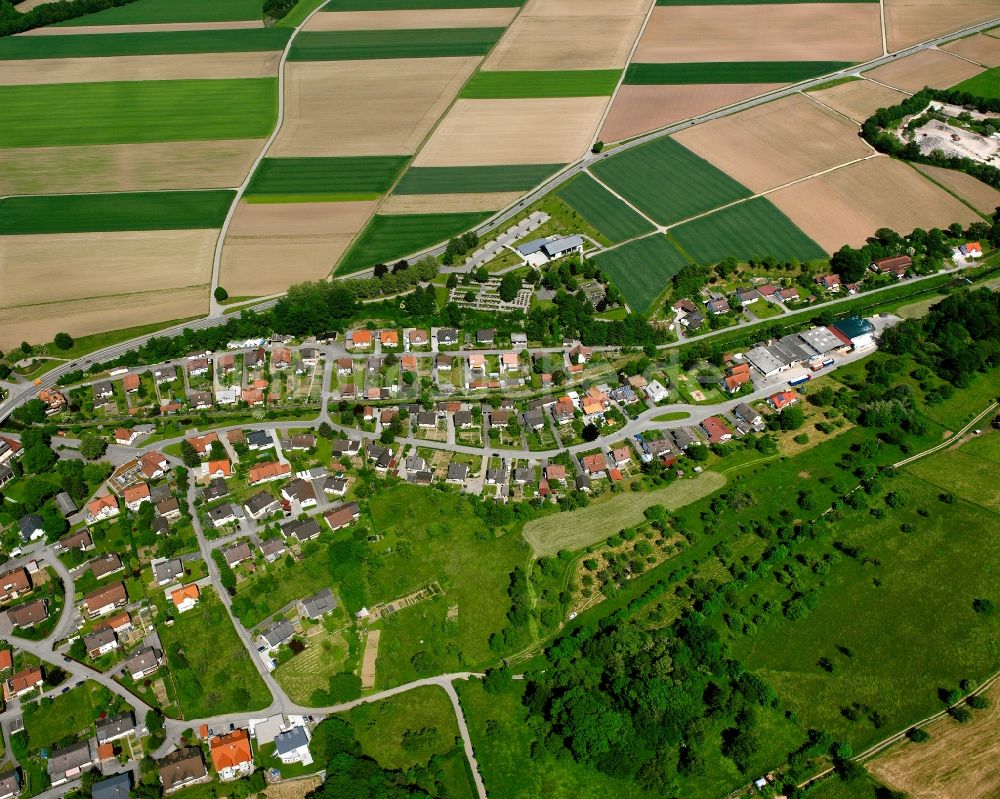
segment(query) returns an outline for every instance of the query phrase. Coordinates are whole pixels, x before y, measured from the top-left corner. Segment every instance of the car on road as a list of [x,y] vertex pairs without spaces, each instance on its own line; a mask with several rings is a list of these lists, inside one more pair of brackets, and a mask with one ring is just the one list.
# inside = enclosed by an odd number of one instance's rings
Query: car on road
[[65,694],[71,690],[69,686],[65,686],[67,687],[62,688],[60,692],[61,694]]

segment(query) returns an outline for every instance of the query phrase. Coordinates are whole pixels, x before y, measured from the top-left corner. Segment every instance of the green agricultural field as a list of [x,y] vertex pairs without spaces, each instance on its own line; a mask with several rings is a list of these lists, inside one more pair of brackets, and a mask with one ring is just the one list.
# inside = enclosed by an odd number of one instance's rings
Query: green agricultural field
[[662,224],[671,224],[752,195],[749,190],[712,165],[669,137],[663,137],[613,156],[594,165],[591,170],[603,182],[650,217]]
[[641,313],[647,312],[652,304],[665,290],[668,279],[690,263],[667,238],[661,235],[654,235],[627,243],[613,250],[599,254],[592,259],[612,280],[622,293],[632,310]]
[[390,58],[450,57],[486,55],[503,32],[504,28],[454,28],[448,29],[334,31],[308,31],[299,34],[291,48],[288,59],[302,61],[323,60],[358,60]]
[[370,267],[377,263],[394,261],[443,241],[472,228],[489,217],[490,213],[442,213],[435,214],[376,216],[360,236],[337,269],[341,273],[349,273]]
[[[971,502],[982,506],[1000,515],[1000,464],[987,458],[981,457],[968,450],[967,445],[958,449],[947,451],[925,459],[919,460],[905,468],[908,472],[945,491],[950,491]],[[993,437],[1000,440],[1000,434],[993,433]]]
[[1000,67],[994,67],[958,84],[953,88],[970,93],[977,96],[992,98],[1000,98]]
[[784,214],[765,198],[755,198],[683,224],[671,230],[671,234],[685,253],[695,262],[705,264],[717,262],[729,256],[745,260],[755,256],[772,255],[780,259],[795,258],[804,261],[825,257],[826,253],[787,218]]
[[212,22],[260,20],[262,16],[260,0],[188,0],[138,0],[127,5],[108,9],[56,24],[61,27],[71,27],[101,25],[124,25],[156,23]]
[[618,199],[588,174],[579,174],[556,190],[556,194],[601,233],[613,243],[624,241],[653,231],[654,226],[631,208]]
[[466,85],[460,96],[467,99],[502,99],[607,96],[613,94],[621,74],[620,70],[568,70],[564,71],[535,71],[477,72]]
[[213,228],[221,228],[236,192],[229,190],[208,191],[139,192],[129,193],[31,196],[19,196],[0,199],[0,235],[27,234]]
[[21,37],[11,36],[0,38],[0,60],[122,56],[140,55],[262,51],[283,50],[290,36],[291,31],[277,28],[98,34],[57,35]]
[[564,165],[558,164],[438,167],[412,167],[404,175],[395,189],[394,194],[436,194],[526,191],[536,186]]
[[268,706],[271,697],[219,599],[210,589],[203,592],[201,602],[193,609],[177,616],[173,625],[158,625],[158,631],[169,666],[171,679],[176,690],[177,704],[185,718],[199,718],[222,714],[258,710]]
[[687,63],[633,63],[627,68],[624,83],[632,85],[763,83],[794,83],[818,76],[838,71],[850,66],[850,62],[821,61],[794,61],[790,62],[721,62]]
[[370,195],[375,198],[389,190],[396,178],[409,160],[409,156],[369,156],[365,157],[322,158],[265,158],[252,177],[246,192],[248,199],[260,195],[283,195],[305,200],[313,196],[331,197],[338,195]]
[[327,12],[369,10],[407,10],[513,7],[522,6],[525,0],[331,0],[322,10]]
[[643,520],[643,512],[649,507],[659,504],[671,510],[687,505],[719,490],[727,481],[720,473],[706,471],[692,479],[678,480],[663,488],[652,491],[619,494],[604,502],[595,502],[587,507],[530,521],[524,528],[523,535],[537,556],[553,555],[563,549],[573,551],[585,548]]
[[0,147],[44,147],[49,146],[249,138],[268,136],[277,121],[277,80],[273,78],[221,80],[178,80],[11,86],[0,86]]

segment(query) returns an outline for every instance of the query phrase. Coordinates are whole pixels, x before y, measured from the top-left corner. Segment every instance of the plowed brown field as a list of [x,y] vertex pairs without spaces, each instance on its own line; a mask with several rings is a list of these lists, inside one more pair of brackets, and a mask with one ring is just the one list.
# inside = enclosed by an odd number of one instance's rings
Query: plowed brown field
[[864,76],[913,94],[928,85],[934,88],[946,88],[982,72],[982,68],[950,54],[937,50],[924,50],[868,72]]
[[905,99],[906,95],[893,89],[865,80],[855,80],[825,89],[808,92],[808,96],[812,97],[856,121],[860,124],[869,117],[880,107],[887,107],[897,104]]
[[886,23],[887,44],[891,52],[998,16],[996,0],[884,0]]

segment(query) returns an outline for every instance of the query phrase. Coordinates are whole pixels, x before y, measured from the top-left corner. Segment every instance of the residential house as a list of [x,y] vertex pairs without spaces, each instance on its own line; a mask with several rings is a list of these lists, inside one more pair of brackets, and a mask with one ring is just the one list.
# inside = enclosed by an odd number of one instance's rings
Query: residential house
[[451,483],[461,483],[468,477],[469,471],[469,465],[462,463],[452,463],[448,465],[447,474],[447,481]]
[[645,386],[644,390],[648,398],[655,403],[659,403],[667,400],[669,396],[668,390],[657,380],[652,380]]
[[299,601],[298,605],[298,609],[301,615],[306,616],[312,620],[316,620],[333,611],[337,605],[336,600],[331,589],[327,588]]
[[21,773],[19,768],[15,768],[0,774],[0,799],[13,799],[19,795],[22,789],[21,778]]
[[360,509],[356,503],[352,502],[344,505],[328,513],[324,517],[333,531],[336,531],[349,525],[360,517]]
[[815,282],[828,291],[833,292],[839,292],[841,285],[841,280],[839,274],[828,274],[815,277]]
[[196,410],[210,409],[213,405],[213,397],[210,391],[193,391],[189,393],[188,402],[191,407]]
[[177,377],[176,367],[172,365],[166,365],[153,368],[153,376],[154,380],[158,385],[174,381]]
[[739,288],[736,292],[736,297],[741,306],[746,306],[759,300],[761,296],[755,288]]
[[317,521],[312,518],[301,520],[293,520],[281,526],[282,534],[286,536],[295,538],[301,544],[318,537],[321,533],[321,529]]
[[9,702],[14,699],[23,697],[43,688],[43,675],[41,667],[31,667],[14,674],[3,682],[3,693],[5,702]]
[[585,474],[592,478],[603,476],[607,468],[605,456],[601,453],[597,453],[590,455],[584,456],[581,461]]
[[687,330],[696,330],[704,324],[705,320],[705,316],[701,313],[697,311],[694,311],[681,318],[681,323]]
[[302,347],[299,351],[299,356],[302,364],[310,368],[317,366],[323,357],[323,353],[318,349],[311,347]]
[[978,242],[969,242],[960,246],[959,249],[960,253],[967,258],[974,259],[982,257],[983,251],[981,244]]
[[19,605],[8,610],[7,615],[8,620],[14,629],[27,629],[39,623],[48,619],[47,600],[43,599],[38,599],[33,601]]
[[587,493],[591,491],[591,483],[590,478],[586,475],[578,475],[575,479],[575,486],[576,490]]
[[242,389],[240,398],[242,402],[251,407],[260,406],[264,404],[264,395],[262,390],[257,388],[249,388],[245,389]]
[[589,362],[592,357],[592,349],[580,345],[576,345],[569,353],[569,359],[571,364],[583,365]]
[[68,401],[64,394],[57,390],[53,389],[44,389],[38,393],[38,399],[47,406],[46,415],[52,415],[62,410],[68,405]]
[[164,793],[168,795],[190,785],[208,782],[210,777],[204,762],[201,749],[197,747],[186,747],[176,750],[157,762],[157,768]]
[[46,768],[52,787],[58,787],[71,780],[78,779],[83,773],[96,768],[99,762],[96,739],[89,739],[63,749],[50,750]]
[[229,374],[235,371],[235,355],[231,353],[227,353],[220,356],[216,359],[216,365],[221,375]]
[[512,347],[517,350],[522,350],[527,348],[528,344],[528,338],[526,333],[514,332],[510,336]]
[[752,427],[756,427],[762,423],[762,418],[759,412],[746,403],[739,403],[733,410],[734,416]]
[[113,387],[111,381],[100,381],[93,384],[93,391],[95,404],[101,404],[109,402],[114,397]]
[[472,412],[463,410],[454,413],[453,418],[454,427],[461,429],[467,429],[472,427],[474,422]]
[[338,458],[346,456],[352,456],[357,455],[360,451],[360,440],[350,439],[335,439],[332,443],[332,452],[333,456]]
[[285,554],[287,550],[285,543],[281,538],[273,538],[260,543],[261,552],[264,557],[266,562],[273,563]]
[[575,408],[570,397],[564,396],[557,401],[552,409],[552,415],[555,422],[561,425],[571,422],[574,418]]
[[170,598],[174,605],[177,612],[182,613],[186,612],[194,608],[200,600],[200,590],[197,584],[192,583],[173,590],[170,594]]
[[280,507],[279,501],[272,495],[264,491],[261,491],[251,497],[245,502],[244,507],[248,515],[254,520],[258,520],[277,511]]
[[427,346],[430,340],[428,331],[420,329],[413,329],[406,331],[407,344],[411,347]]
[[128,602],[128,596],[125,586],[121,581],[99,589],[86,595],[81,603],[88,618],[93,619],[105,615],[120,607],[124,607]]
[[188,358],[187,368],[188,374],[193,377],[207,375],[209,371],[210,363],[208,359],[203,357]]
[[282,488],[281,493],[286,500],[293,501],[297,501],[302,509],[316,506],[318,502],[314,488],[311,482],[298,478],[296,478]]
[[545,478],[551,482],[556,481],[565,482],[567,474],[565,465],[559,464],[550,464],[545,467]]
[[245,436],[246,446],[253,451],[260,451],[272,448],[274,447],[274,441],[269,432],[264,430],[252,431]]
[[166,558],[157,558],[152,560],[151,564],[154,578],[160,586],[166,585],[173,582],[184,575],[185,569],[182,561],[178,558],[164,559]]
[[89,656],[95,659],[118,648],[119,644],[116,636],[113,630],[109,627],[103,626],[83,636],[83,641]]
[[724,298],[718,299],[710,299],[705,302],[705,306],[709,313],[716,315],[722,315],[731,311],[731,307],[728,301]]
[[630,463],[631,461],[631,452],[628,447],[624,446],[623,447],[615,448],[610,451],[610,460],[616,467],[620,468]]
[[912,258],[906,254],[901,256],[889,257],[876,260],[872,263],[870,268],[875,272],[882,275],[891,274],[898,278],[902,278],[908,269],[912,268]]
[[213,737],[209,741],[209,748],[214,768],[220,780],[224,782],[239,779],[254,773],[254,760],[249,733],[244,729],[238,729],[226,734]]
[[110,743],[127,737],[136,731],[136,722],[132,710],[96,723],[96,736],[99,744]]
[[[215,528],[219,529],[228,524],[238,521],[237,508],[231,503],[225,503],[207,510],[207,515]],[[262,492],[268,501],[273,501],[277,504],[273,497],[269,494]]]
[[245,354],[245,362],[247,369],[256,369],[265,365],[266,361],[266,352],[263,347],[259,347]]
[[469,367],[472,372],[485,373],[486,367],[485,357],[482,353],[474,352],[468,356]]
[[379,332],[379,340],[383,348],[392,349],[398,348],[399,344],[399,335],[397,330],[383,330]]
[[223,479],[232,477],[232,465],[230,459],[222,459],[218,460],[212,460],[202,465],[202,477],[208,477],[212,479]]
[[283,347],[276,347],[272,350],[271,363],[272,369],[279,370],[287,369],[291,365],[292,355],[290,349]]
[[545,424],[545,420],[543,412],[539,409],[531,409],[522,414],[522,419],[525,427],[537,430],[542,429]]
[[132,784],[132,776],[131,772],[121,772],[98,782],[94,782],[91,788],[91,799],[128,799],[130,795]]
[[458,344],[458,331],[450,328],[439,328],[436,333],[436,338],[438,346],[453,346]]
[[258,636],[257,640],[258,648],[263,647],[263,650],[269,652],[273,651],[294,637],[294,629],[291,623],[286,619],[282,619],[273,623],[263,632]]
[[139,436],[140,434],[136,429],[117,428],[114,434],[116,443],[121,446],[131,446]]
[[707,436],[710,444],[719,443],[730,440],[733,435],[733,431],[724,420],[717,416],[710,416],[701,423],[701,427]]
[[311,449],[316,446],[317,441],[316,436],[310,433],[302,433],[291,436],[290,441],[290,449],[294,451],[305,451]]
[[671,436],[677,448],[682,451],[693,445],[700,445],[701,441],[695,433],[693,428],[685,427],[675,429],[671,432]]
[[784,302],[799,302],[800,296],[798,289],[794,287],[789,287],[780,289],[777,294],[780,299]]
[[227,564],[231,568],[247,560],[251,560],[253,556],[251,549],[247,543],[240,543],[223,550],[223,555]]
[[163,653],[150,645],[137,650],[125,660],[125,670],[133,680],[140,680],[153,674],[163,663]]
[[313,761],[308,745],[310,738],[308,728],[303,725],[298,725],[280,733],[275,738],[275,753],[282,762],[288,764],[296,763],[306,766],[310,765]]
[[19,532],[22,543],[28,543],[43,538],[45,534],[42,517],[37,514],[27,514],[20,519],[18,523]]
[[66,550],[75,549],[84,552],[94,549],[93,541],[88,527],[75,532],[55,543],[55,550]]
[[424,429],[435,429],[437,425],[437,417],[434,412],[423,412],[418,413],[416,419],[417,426]]
[[518,467],[513,470],[513,480],[515,484],[524,485],[531,483],[535,480],[535,472],[533,468]]
[[502,485],[506,483],[508,478],[508,474],[506,469],[501,467],[502,468],[488,468],[486,472],[485,482],[489,485]]
[[124,567],[118,555],[114,553],[108,553],[90,562],[90,569],[95,579],[99,581],[113,574],[123,571]]
[[210,454],[213,443],[219,441],[218,435],[214,431],[203,435],[190,438],[186,440],[194,449],[201,458],[207,458]]
[[151,502],[149,485],[144,482],[140,482],[123,490],[123,499],[127,509],[133,512],[137,512],[143,503]]
[[348,349],[366,349],[371,347],[373,343],[373,336],[372,331],[360,329],[348,332],[346,345]]
[[154,480],[163,477],[169,469],[169,464],[167,458],[161,453],[155,451],[151,451],[143,454],[139,458],[139,465],[141,473],[149,480]]
[[171,521],[175,521],[180,518],[181,514],[180,506],[178,501],[174,496],[155,504],[157,516]]
[[490,423],[492,427],[500,428],[504,428],[508,427],[511,415],[510,411],[502,410],[497,410],[490,413]]
[[322,484],[323,491],[327,494],[339,497],[343,497],[346,493],[348,486],[348,482],[346,478],[342,477],[329,477],[320,481],[318,484]]
[[114,496],[110,494],[99,496],[86,505],[86,515],[89,522],[94,523],[115,517],[120,513],[118,502]]
[[0,464],[0,490],[15,479],[15,475],[13,470],[8,464]]
[[788,390],[776,393],[768,398],[769,405],[776,411],[781,411],[786,407],[799,401],[798,395],[794,391]]
[[276,461],[270,461],[255,465],[249,470],[248,477],[248,484],[255,485],[262,483],[281,479],[290,475],[292,470],[290,464]]

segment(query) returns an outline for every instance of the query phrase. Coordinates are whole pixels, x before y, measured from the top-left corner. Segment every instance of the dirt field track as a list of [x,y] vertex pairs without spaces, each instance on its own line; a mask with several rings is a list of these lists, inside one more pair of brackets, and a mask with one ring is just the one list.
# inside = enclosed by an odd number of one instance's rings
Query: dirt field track
[[507,27],[516,15],[517,8],[494,8],[440,9],[391,11],[349,11],[315,14],[303,30],[309,31],[428,29],[492,27]]
[[970,37],[943,45],[941,49],[951,52],[988,67],[995,67],[1000,66],[1000,39],[982,34],[977,34]]
[[[501,39],[485,64],[485,69],[494,70],[612,69],[623,68],[650,6],[653,0],[617,0],[612,4],[599,0],[529,0],[521,13]],[[572,31],[572,35],[552,35],[555,30]]]
[[755,192],[761,192],[868,155],[872,151],[857,135],[856,127],[841,116],[818,105],[800,93],[680,132],[674,138]]
[[584,98],[492,100],[458,100],[413,162],[417,166],[487,165],[552,163],[568,163],[583,155],[589,148],[607,102],[607,98]]
[[505,207],[522,196],[520,192],[497,192],[491,193],[444,194],[412,195],[395,195],[387,198],[379,209],[380,215],[420,214],[435,213],[456,213],[480,211],[494,211]]
[[1000,204],[1000,192],[968,174],[954,170],[918,164],[916,168],[949,191],[955,194],[985,214],[992,214]]
[[908,46],[998,16],[997,0],[884,0],[885,10],[887,42],[890,51],[902,49]]
[[276,77],[280,58],[280,52],[261,52],[128,56],[4,61],[0,74],[0,85],[28,85],[58,83],[84,83],[135,80],[154,80]]
[[143,291],[160,291],[208,283],[211,273],[212,254],[218,235],[218,230],[181,230],[8,236],[0,237],[0,283],[4,288],[0,304],[6,308]]
[[633,61],[659,63],[738,61],[801,61],[806,60],[865,61],[881,53],[879,7],[871,3],[661,6],[655,9],[635,54]]
[[[880,156],[772,193],[767,197],[821,247],[832,253],[845,244],[859,246],[879,228],[884,227],[907,233],[916,228],[946,227],[954,222],[965,224],[982,219],[972,210],[903,163]],[[892,202],[886,201],[889,190],[892,194]]]
[[856,80],[826,89],[808,92],[808,96],[813,98],[856,121],[860,124],[879,108],[892,106],[902,101],[907,97],[903,93],[866,80]]
[[930,740],[921,744],[903,743],[895,746],[886,754],[867,764],[867,769],[881,781],[915,799],[993,799],[1000,795],[1000,770],[995,767],[1000,752],[1000,686],[994,684],[987,692],[989,708],[973,712],[972,720],[962,725],[948,718],[929,725]]
[[939,50],[925,50],[867,72],[865,76],[910,93],[915,93],[927,85],[936,88],[946,88],[982,72],[981,68],[962,59]]
[[271,156],[310,156],[397,155],[413,153],[479,63],[479,58],[422,58],[321,62],[291,62],[286,65],[286,117],[279,136],[269,152]]
[[322,278],[327,275],[375,210],[376,202],[241,204],[234,215],[223,250],[220,281],[232,295],[263,296],[283,291],[294,283]]
[[73,35],[119,33],[134,33],[209,30],[244,29],[264,28],[263,21],[248,20],[250,21],[170,23],[158,24],[154,23],[123,25],[79,26],[57,27],[50,26],[30,30],[18,35],[26,36],[35,35]]
[[621,85],[601,132],[600,137],[605,142],[619,141],[768,92],[778,88],[784,84],[713,84],[709,85]]
[[261,139],[190,142],[0,149],[0,194],[62,193],[231,187],[238,186],[245,178],[262,145]]

